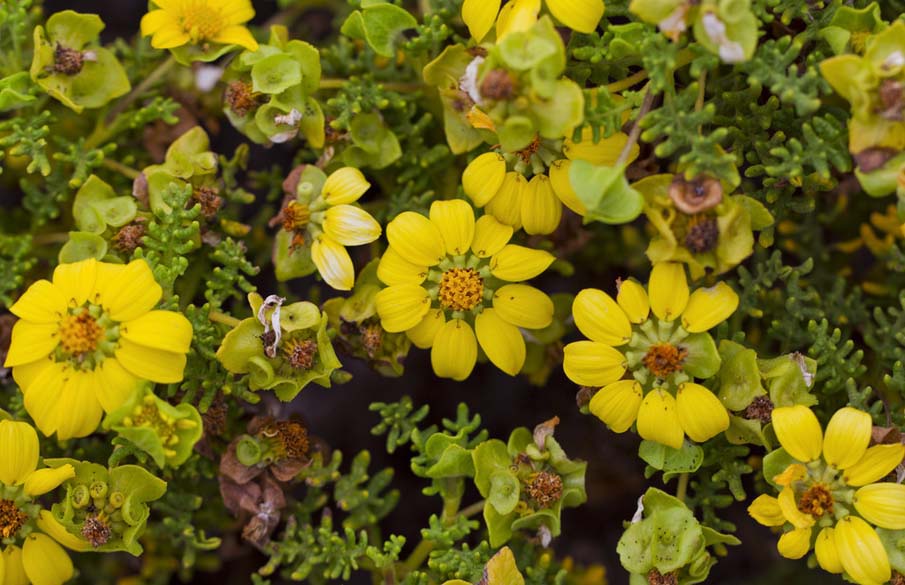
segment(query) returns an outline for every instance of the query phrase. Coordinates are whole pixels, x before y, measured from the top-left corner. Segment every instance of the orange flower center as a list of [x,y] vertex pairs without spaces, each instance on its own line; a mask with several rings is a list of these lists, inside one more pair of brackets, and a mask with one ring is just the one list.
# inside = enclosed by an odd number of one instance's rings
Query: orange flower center
[[304,459],[307,455],[309,444],[307,429],[297,421],[275,421],[261,429],[261,435],[274,440],[274,446],[279,458]]
[[484,283],[478,272],[471,268],[451,268],[443,273],[439,287],[439,301],[442,307],[454,311],[467,311],[472,309],[482,301],[484,290]]
[[655,376],[662,379],[665,378],[671,374],[682,370],[682,365],[688,354],[688,349],[677,347],[669,343],[658,343],[650,346],[642,361],[645,367]]
[[820,484],[816,484],[807,489],[798,501],[798,507],[800,511],[818,518],[833,511],[834,500],[829,490],[825,485]]
[[185,0],[182,6],[181,13],[178,19],[181,27],[191,38],[193,42],[211,39],[218,35],[225,28],[226,23],[220,11],[214,7],[216,3],[209,0]]
[[283,221],[282,225],[284,230],[292,232],[303,230],[309,222],[310,218],[310,211],[307,205],[296,201],[291,201],[283,208]]
[[16,535],[19,530],[24,524],[28,517],[25,513],[18,508],[12,500],[0,499],[0,538],[5,539],[10,538]]
[[105,335],[105,331],[89,313],[86,307],[79,313],[65,316],[60,323],[59,331],[61,347],[66,353],[77,357],[81,357],[94,352]]
[[312,339],[304,340],[290,340],[283,350],[285,358],[293,369],[300,370],[310,370],[314,365],[317,354],[318,347],[316,341]]

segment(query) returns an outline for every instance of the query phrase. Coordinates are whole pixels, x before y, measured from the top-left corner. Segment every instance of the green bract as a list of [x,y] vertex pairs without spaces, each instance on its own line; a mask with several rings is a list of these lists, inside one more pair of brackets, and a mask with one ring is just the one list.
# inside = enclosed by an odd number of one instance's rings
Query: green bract
[[320,104],[311,96],[318,90],[321,74],[321,65],[317,49],[304,41],[289,39],[285,27],[273,26],[268,44],[259,46],[257,51],[245,51],[232,61],[224,76],[227,87],[224,97],[223,111],[233,125],[255,143],[264,144],[285,142],[301,133],[312,147],[321,148],[325,144],[324,117]]
[[82,14],[69,10],[51,15],[45,27],[37,26],[34,31],[35,49],[30,71],[31,78],[50,95],[76,112],[80,112],[85,108],[97,108],[128,92],[131,86],[123,68],[112,52],[95,44],[105,25],[96,14]]
[[[253,316],[243,320],[225,336],[216,356],[227,370],[235,374],[248,374],[249,387],[253,390],[273,390],[278,398],[285,401],[292,400],[310,381],[325,387],[331,386],[331,374],[342,365],[337,358],[327,331],[327,317],[311,302],[299,302],[276,308],[268,307],[261,311],[264,300],[256,293],[249,293],[248,298],[253,314],[263,316],[263,320]],[[265,326],[262,321],[268,324],[267,331],[274,331],[271,325],[280,327],[280,334],[265,336]]]
[[656,488],[649,488],[641,499],[638,512],[620,539],[616,549],[623,567],[631,573],[630,584],[635,585],[647,584],[649,575],[653,570],[664,576],[674,575],[678,585],[686,585],[704,582],[716,560],[708,547],[722,550],[725,544],[736,545],[741,542],[733,536],[722,534],[700,523],[682,501]]
[[172,182],[181,187],[191,185],[193,192],[203,188],[217,190],[218,159],[216,154],[210,151],[210,139],[202,127],[196,126],[184,133],[168,147],[164,163],[147,166],[142,172],[147,182],[148,199],[151,210],[169,212],[170,208],[164,201],[164,193]]
[[60,262],[74,262],[90,258],[103,259],[107,254],[108,245],[106,238],[102,237],[109,228],[119,228],[134,220],[138,212],[135,198],[130,196],[118,196],[109,184],[92,174],[77,192],[72,206],[73,220],[80,231],[70,232],[69,239],[60,250],[59,256]]
[[107,552],[124,551],[136,556],[142,554],[143,548],[139,541],[150,514],[148,503],[161,498],[167,490],[167,483],[137,465],[124,465],[108,469],[98,464],[71,459],[62,458],[44,460],[49,467],[57,467],[71,463],[77,475],[63,483],[67,494],[62,502],[54,504],[51,511],[55,519],[70,533],[89,545],[91,550]]

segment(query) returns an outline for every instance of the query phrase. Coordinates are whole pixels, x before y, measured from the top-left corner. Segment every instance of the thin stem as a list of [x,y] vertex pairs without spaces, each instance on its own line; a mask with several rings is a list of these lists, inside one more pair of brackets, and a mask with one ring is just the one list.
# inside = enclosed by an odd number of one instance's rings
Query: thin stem
[[[410,92],[419,90],[424,88],[424,84],[419,82],[377,82],[381,87],[392,91],[403,92]],[[324,78],[320,80],[319,89],[328,90],[341,89],[347,84],[349,80],[344,78]]]
[[704,105],[705,97],[706,84],[707,74],[707,70],[703,70],[700,75],[698,80],[699,88],[698,95],[695,104],[695,112],[700,112]]
[[140,171],[111,159],[104,159],[102,164],[106,167],[117,172],[118,172],[131,179],[136,179],[141,175]]
[[645,70],[641,70],[628,77],[611,83],[605,86],[608,92],[613,93],[617,93],[631,87],[648,78],[648,72]]
[[163,78],[176,63],[175,59],[171,54],[167,59],[162,62],[137,86],[124,98],[115,105],[106,116],[106,121],[108,124],[124,111],[137,99],[155,84]]
[[470,517],[484,510],[485,500],[481,500],[474,503],[461,510],[459,514],[460,515],[466,518]]
[[687,490],[689,482],[690,475],[687,473],[682,473],[679,478],[676,493],[676,498],[684,502],[687,494]]
[[239,325],[241,321],[238,319],[227,314],[217,311],[211,311],[209,314],[209,319],[213,322],[219,323],[235,327]]
[[630,155],[633,146],[638,142],[641,131],[641,121],[651,109],[656,96],[651,91],[649,87],[644,96],[641,107],[632,127],[627,141],[615,164],[618,167],[626,163]]
[[419,542],[419,543],[402,565],[399,576],[403,577],[420,567],[427,558],[435,545],[433,541],[425,539]]

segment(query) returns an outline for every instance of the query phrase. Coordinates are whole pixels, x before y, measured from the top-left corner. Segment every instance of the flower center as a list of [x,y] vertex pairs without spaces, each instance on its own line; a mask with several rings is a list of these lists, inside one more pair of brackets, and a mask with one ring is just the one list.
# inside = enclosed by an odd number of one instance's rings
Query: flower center
[[18,508],[12,500],[0,499],[0,538],[5,539],[15,536],[26,521],[28,517],[23,511]]
[[175,449],[180,440],[178,430],[183,430],[197,426],[194,421],[183,419],[176,419],[160,411],[155,395],[148,394],[143,398],[142,403],[134,407],[131,415],[124,418],[122,422],[124,426],[129,427],[145,428],[152,429],[160,440],[166,457],[174,457],[178,454]]
[[183,4],[182,13],[179,19],[181,27],[191,38],[193,42],[211,39],[225,28],[225,21],[220,11],[213,7],[216,3],[209,0],[189,0]]
[[717,246],[719,238],[719,230],[718,223],[715,217],[707,216],[698,214],[694,216],[689,220],[688,229],[685,239],[685,246],[692,252],[697,254],[707,252],[712,250]]
[[798,503],[798,507],[800,511],[818,518],[833,511],[834,501],[829,489],[824,484],[815,484],[806,490],[802,495]]
[[86,518],[80,532],[83,537],[95,548],[97,548],[107,543],[112,536],[112,530],[102,515],[91,515]]
[[85,58],[81,51],[69,48],[62,45],[58,42],[55,47],[54,52],[54,60],[53,71],[59,73],[70,76],[77,75],[82,69]]
[[316,341],[312,339],[307,339],[303,340],[289,340],[283,350],[285,358],[293,369],[300,370],[309,370],[313,367],[317,353],[318,347]]
[[63,351],[81,361],[86,355],[95,351],[105,334],[104,329],[98,324],[96,319],[90,314],[87,308],[83,308],[80,312],[63,317],[59,327],[60,343]]
[[563,484],[561,477],[554,473],[542,471],[534,474],[533,478],[526,488],[528,495],[542,508],[548,508],[562,498]]
[[288,203],[283,210],[283,229],[292,232],[297,232],[304,229],[310,221],[310,211],[307,205],[294,200]]
[[467,311],[472,309],[482,302],[484,290],[484,280],[474,268],[452,268],[445,271],[442,276],[439,287],[439,301],[442,307],[454,311]]
[[688,354],[688,350],[684,348],[676,346],[670,343],[657,343],[650,346],[647,352],[642,359],[643,364],[652,374],[658,378],[663,379],[667,377],[671,374],[682,370],[682,365]]
[[307,431],[303,425],[295,421],[287,421],[276,421],[264,427],[261,431],[262,435],[273,440],[273,445],[278,458],[303,459],[307,456],[309,445]]

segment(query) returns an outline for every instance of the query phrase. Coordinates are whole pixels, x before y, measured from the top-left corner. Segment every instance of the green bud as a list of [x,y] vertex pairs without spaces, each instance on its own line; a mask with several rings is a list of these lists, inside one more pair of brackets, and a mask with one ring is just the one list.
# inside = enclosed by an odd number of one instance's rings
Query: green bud
[[238,459],[242,464],[250,467],[260,463],[263,456],[261,445],[257,440],[250,436],[245,435],[240,438],[236,448],[236,454]]
[[108,491],[108,487],[107,483],[99,481],[95,481],[90,485],[89,490],[90,494],[92,498],[104,500],[106,497]]
[[89,488],[83,484],[79,484],[73,488],[70,499],[73,505],[76,509],[80,509],[86,507],[90,499]]

